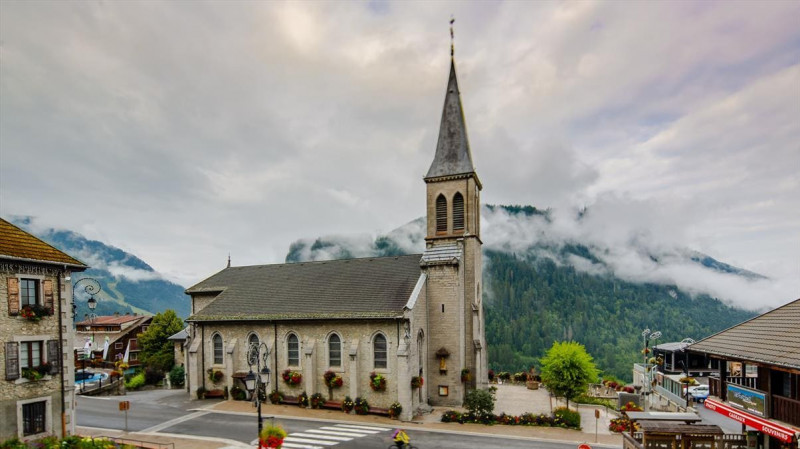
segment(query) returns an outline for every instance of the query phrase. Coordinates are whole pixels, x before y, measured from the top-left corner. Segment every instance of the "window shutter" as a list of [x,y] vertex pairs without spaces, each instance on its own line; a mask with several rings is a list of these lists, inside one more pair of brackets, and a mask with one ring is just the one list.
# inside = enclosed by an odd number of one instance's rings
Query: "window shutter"
[[52,279],[43,281],[44,307],[47,308],[52,315],[54,312],[54,304],[53,283]]
[[464,199],[460,192],[457,192],[453,199],[453,230],[463,231],[465,226],[464,213]]
[[437,198],[436,203],[436,232],[447,232],[447,201],[444,196],[440,194]]
[[19,361],[19,342],[6,342],[5,350],[6,380],[14,380],[20,378]]
[[50,374],[56,374],[60,371],[61,359],[59,352],[58,340],[49,340],[47,343],[47,360],[51,367],[50,370]]
[[8,303],[9,315],[18,315],[20,307],[19,283],[19,279],[10,277],[7,279],[8,293]]

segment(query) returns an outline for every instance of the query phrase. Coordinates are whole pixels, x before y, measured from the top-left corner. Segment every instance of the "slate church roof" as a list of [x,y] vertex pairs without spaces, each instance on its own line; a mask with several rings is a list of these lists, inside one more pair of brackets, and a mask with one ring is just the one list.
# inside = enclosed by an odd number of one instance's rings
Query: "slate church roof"
[[227,268],[186,290],[186,294],[219,293],[210,304],[189,318],[188,321],[294,320],[319,319],[389,318],[400,317],[422,273],[420,266],[421,254],[392,257],[351,259],[313,262],[235,267]]
[[706,338],[692,345],[687,348],[691,351],[732,358],[759,362],[796,369],[800,369],[800,299],[799,299]]

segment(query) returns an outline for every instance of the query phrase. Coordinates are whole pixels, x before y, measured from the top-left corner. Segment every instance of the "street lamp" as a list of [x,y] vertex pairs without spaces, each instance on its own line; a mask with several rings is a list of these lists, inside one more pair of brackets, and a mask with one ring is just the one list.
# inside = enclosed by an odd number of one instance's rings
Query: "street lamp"
[[90,309],[93,310],[96,306],[97,302],[93,296],[97,294],[103,289],[100,284],[96,279],[85,277],[76,281],[73,285],[72,319],[74,319],[77,314],[77,306],[75,302],[76,292],[80,284],[86,294],[90,296],[88,303]]
[[[269,354],[269,349],[265,342],[260,344],[254,342],[250,344],[247,355],[247,359],[250,369],[244,380],[246,389],[253,395],[254,404],[257,408],[258,412],[258,434],[260,435],[263,425],[261,410],[261,398],[260,394],[263,388],[266,393],[266,387],[269,383],[269,377],[270,371],[267,365]],[[262,377],[262,374],[266,378],[266,382]],[[252,371],[255,365],[256,371]]]
[[654,348],[655,346],[655,341],[663,335],[660,331],[653,332],[648,328],[642,332],[642,334],[644,345],[643,353],[644,357],[644,384],[642,389],[644,397],[643,401],[644,403],[644,410],[649,411],[649,405],[648,396],[650,392],[652,381],[652,369],[649,363],[649,340],[654,340]]

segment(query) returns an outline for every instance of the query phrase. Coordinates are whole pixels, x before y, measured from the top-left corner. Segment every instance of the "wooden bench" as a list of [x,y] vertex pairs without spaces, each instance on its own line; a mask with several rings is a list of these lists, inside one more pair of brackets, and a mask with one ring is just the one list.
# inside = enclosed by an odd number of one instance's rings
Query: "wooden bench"
[[221,389],[216,389],[214,390],[209,390],[205,392],[205,397],[206,399],[217,398],[224,398],[224,391]]
[[295,396],[284,396],[281,401],[281,404],[295,405],[299,405],[299,398]]
[[370,407],[369,409],[369,413],[372,414],[385,416],[389,416],[389,409],[383,408]]

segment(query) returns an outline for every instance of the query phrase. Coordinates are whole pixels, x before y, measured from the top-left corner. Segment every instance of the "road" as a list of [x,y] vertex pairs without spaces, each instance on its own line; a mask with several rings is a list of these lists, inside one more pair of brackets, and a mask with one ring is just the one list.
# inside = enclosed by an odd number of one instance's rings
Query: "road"
[[[77,426],[125,430],[125,413],[118,410],[119,400],[127,400],[131,402],[126,429],[131,432],[161,433],[221,438],[249,445],[254,443],[257,432],[257,421],[254,415],[196,409],[197,402],[192,403],[185,392],[159,390],[143,392],[133,392],[124,397],[112,397],[96,398],[79,396],[77,404]],[[363,449],[386,448],[391,442],[392,428],[347,421],[328,421],[282,418],[275,419],[289,434],[283,446],[288,449]],[[571,442],[535,441],[528,439],[501,437],[494,435],[481,436],[407,428],[413,444],[420,448],[460,449],[477,447],[518,449],[527,448],[556,449],[575,449],[576,444]]]

